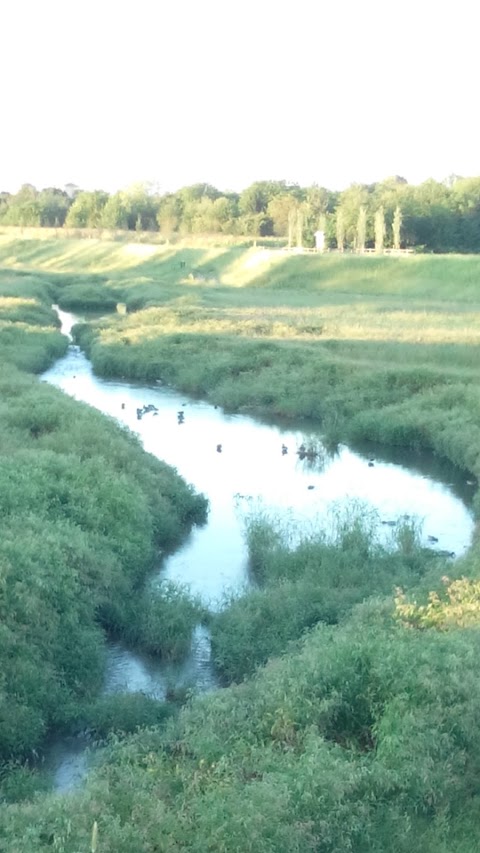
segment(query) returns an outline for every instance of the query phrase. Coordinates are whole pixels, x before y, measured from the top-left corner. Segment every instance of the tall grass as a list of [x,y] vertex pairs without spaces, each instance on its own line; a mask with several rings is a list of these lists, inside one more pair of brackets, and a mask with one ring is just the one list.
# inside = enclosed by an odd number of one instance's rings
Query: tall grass
[[[111,742],[103,764],[75,798],[43,797],[28,803],[0,807],[0,848],[9,853],[39,853],[54,848],[70,853],[88,848],[95,820],[103,853],[127,853],[139,849],[274,853],[344,853],[411,853],[472,853],[478,833],[480,642],[477,621],[418,624],[429,591],[441,588],[445,565],[419,549],[415,528],[405,524],[390,550],[377,541],[369,518],[339,516],[333,529],[302,538],[266,515],[249,518],[246,531],[256,589],[211,620],[215,656],[227,679],[247,680],[204,698],[193,698],[175,720]],[[300,257],[228,247],[148,247],[80,241],[19,241],[0,237],[0,254],[16,287],[34,273],[64,301],[89,284],[107,300],[121,295],[128,314],[106,316],[78,332],[100,373],[172,383],[233,409],[319,418],[332,440],[346,437],[430,449],[480,477],[478,257],[373,258]],[[4,735],[18,752],[27,731],[29,743],[36,743],[53,715],[89,703],[101,665],[98,625],[90,614],[127,611],[132,579],[138,583],[153,542],[178,535],[182,523],[201,516],[202,502],[160,465],[145,461],[132,439],[101,428],[99,418],[49,389],[41,392],[23,373],[1,374],[0,425],[4,424],[0,481],[5,519],[19,518],[0,546],[0,567],[9,559],[7,587],[10,598],[1,629],[9,696],[0,713]],[[196,605],[175,597],[155,604],[150,621],[133,629],[155,643],[170,618],[169,641],[188,637]],[[469,556],[449,569],[449,575],[478,579],[478,543],[476,539]],[[403,587],[404,598],[403,619],[395,618],[394,588]],[[97,459],[110,460],[97,486],[91,474]],[[118,729],[117,713],[107,708],[105,729]],[[124,718],[152,722],[144,706]],[[123,551],[118,542],[124,524],[133,537]],[[130,503],[115,486],[116,477],[133,491]],[[105,501],[105,530],[94,512]],[[77,671],[76,648],[89,672]],[[20,530],[31,544],[21,553]],[[47,477],[50,471],[56,475],[57,492]],[[74,467],[52,457],[62,453]]]
[[476,672],[480,638],[478,632],[424,633],[394,626],[384,606],[377,604],[357,609],[349,623],[340,627],[317,626],[295,652],[272,663],[246,683],[191,703],[165,731],[150,729],[111,746],[104,765],[88,782],[85,791],[69,799],[57,797],[2,809],[0,837],[7,853],[45,850],[49,842],[68,853],[87,848],[93,819],[97,820],[104,851],[121,853],[155,846],[165,849],[244,851],[290,853],[321,849],[330,853],[342,850],[405,853],[410,850],[468,852],[478,824],[476,782],[480,759],[478,737],[479,680]]
[[143,649],[151,654],[170,660],[180,660],[185,657],[190,648],[193,630],[198,623],[205,615],[203,607],[197,599],[190,594],[188,589],[172,582],[162,581],[148,587],[143,593],[137,595],[133,601],[116,602],[112,604],[105,604],[102,611],[102,620],[112,634],[122,637],[127,643]]
[[413,520],[400,520],[389,542],[381,541],[378,534],[380,523],[376,513],[357,503],[333,509],[329,519],[319,520],[310,533],[292,525],[286,526],[283,520],[264,511],[251,513],[245,518],[245,533],[248,549],[250,570],[258,586],[240,597],[232,599],[213,619],[211,624],[213,656],[225,681],[240,681],[269,659],[286,651],[289,644],[319,622],[337,624],[349,614],[354,606],[373,595],[391,596],[397,587],[413,588],[432,567],[432,552],[422,547],[417,526]]
[[[65,351],[66,339],[58,332],[58,320],[51,308],[52,286],[35,277],[0,273],[0,607],[0,761],[31,754],[51,729],[75,719],[77,705],[83,707],[98,691],[102,683],[106,621],[101,620],[107,608],[131,601],[157,558],[158,548],[168,549],[181,539],[189,525],[205,518],[206,502],[169,467],[143,452],[137,439],[89,407],[69,399],[59,391],[31,377]],[[167,655],[178,648],[164,627],[165,648],[159,632],[152,631],[157,650]],[[182,643],[187,643],[189,627],[185,626]],[[163,610],[166,621],[168,602]]]

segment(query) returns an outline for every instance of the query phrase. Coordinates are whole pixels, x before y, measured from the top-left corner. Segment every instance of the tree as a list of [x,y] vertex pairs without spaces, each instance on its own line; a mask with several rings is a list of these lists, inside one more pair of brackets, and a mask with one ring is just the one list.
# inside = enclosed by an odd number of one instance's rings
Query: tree
[[365,249],[366,235],[367,217],[367,213],[366,208],[363,204],[359,210],[357,225],[357,231],[356,248],[358,252],[363,253]]
[[169,235],[178,231],[180,226],[182,215],[182,205],[180,200],[176,194],[168,194],[162,197],[157,215],[157,221],[160,231],[164,234]]
[[375,248],[376,252],[380,254],[383,253],[386,230],[385,221],[385,216],[383,206],[382,206],[375,212]]
[[239,224],[240,230],[244,233],[259,236],[270,236],[274,234],[274,222],[269,212],[269,205],[276,196],[284,195],[290,191],[285,181],[263,181],[256,182],[242,192],[239,198],[239,211],[241,215]]
[[300,249],[303,245],[303,210],[299,207],[296,213],[296,246]]
[[101,226],[108,229],[128,229],[128,213],[125,207],[124,201],[122,193],[117,193],[109,197],[102,211],[101,218]]
[[345,230],[344,215],[342,209],[338,207],[336,215],[336,232],[337,248],[340,252],[344,253],[345,239]]
[[39,193],[33,185],[29,184],[24,184],[16,194],[9,197],[3,218],[3,222],[8,225],[25,226],[40,226],[41,222],[41,212],[38,199]]
[[103,210],[108,200],[108,194],[103,191],[98,190],[91,192],[82,192],[78,194],[68,212],[65,223],[66,227],[81,228],[96,228],[101,226],[101,223]]
[[304,192],[305,198],[302,204],[303,214],[304,219],[303,226],[303,237],[305,245],[311,246],[315,246],[315,234],[318,230],[325,231],[326,227],[327,215],[335,210],[336,200],[336,194],[331,192],[324,188],[317,185],[313,185]]
[[443,184],[430,179],[419,186],[411,187],[402,199],[401,203],[404,229],[403,240],[407,245],[423,246],[435,252],[450,251],[458,244],[458,229],[459,221],[454,190],[447,187]]
[[158,198],[152,193],[150,184],[139,182],[132,185],[126,190],[121,193],[121,201],[127,217],[127,226],[129,230],[146,231],[157,231],[157,217],[159,206]]
[[63,226],[71,204],[71,200],[66,192],[57,188],[52,187],[44,189],[38,194],[37,199],[38,206],[40,213],[40,225],[48,227],[59,227]]
[[[358,244],[358,223],[359,209],[363,207],[367,210],[370,200],[370,193],[368,185],[358,184],[353,184],[341,193],[339,205],[343,213],[344,233],[344,237],[346,244],[352,246]],[[366,233],[365,231],[364,244],[366,240]]]
[[238,195],[233,193],[217,198],[213,203],[214,220],[216,223],[216,230],[225,233],[231,234],[236,232],[237,225],[236,221],[238,216]]
[[296,211],[298,207],[298,201],[293,194],[286,193],[273,197],[268,204],[267,210],[267,214],[272,221],[273,225],[273,231],[276,236],[283,237],[290,236],[291,232],[291,219],[296,217]]
[[401,240],[402,214],[399,206],[397,204],[394,214],[392,229],[393,235],[393,248],[396,250],[400,250]]
[[290,249],[293,244],[293,236],[295,227],[296,219],[296,208],[292,207],[289,211],[288,220],[288,248]]

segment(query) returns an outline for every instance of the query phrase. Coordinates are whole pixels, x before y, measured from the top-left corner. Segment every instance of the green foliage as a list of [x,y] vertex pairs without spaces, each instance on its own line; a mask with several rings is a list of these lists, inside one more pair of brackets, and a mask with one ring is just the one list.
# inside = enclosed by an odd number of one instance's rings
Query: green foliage
[[108,199],[107,193],[100,191],[92,192],[80,192],[75,198],[69,210],[65,222],[65,226],[73,228],[96,228],[100,226],[104,209]]
[[121,291],[107,289],[102,281],[95,281],[91,282],[77,283],[73,282],[62,286],[57,281],[57,298],[59,306],[63,309],[71,311],[90,312],[110,312],[115,310],[117,303],[122,296]]
[[47,793],[48,789],[48,782],[37,770],[32,768],[25,764],[10,762],[0,766],[0,802],[5,804],[31,800],[41,792]]
[[375,218],[375,248],[376,252],[381,254],[384,248],[385,234],[386,234],[385,219],[384,210],[382,206],[376,211]]
[[461,820],[472,826],[476,786],[480,757],[477,732],[480,701],[477,667],[480,637],[477,632],[425,633],[396,628],[379,604],[358,609],[349,624],[338,628],[318,626],[295,651],[268,666],[247,683],[192,702],[165,732],[151,729],[110,745],[105,762],[81,794],[69,799],[54,798],[3,809],[0,836],[5,850],[35,853],[54,843],[68,853],[87,847],[93,820],[97,820],[99,842],[108,853],[150,848],[238,851],[291,853],[319,849],[332,853],[341,850],[406,852],[413,849],[457,849],[454,832],[462,839]]
[[[330,248],[362,248],[366,242],[372,245],[374,238],[373,217],[382,208],[389,235],[388,244],[398,250],[400,246],[400,231],[403,223],[402,239],[405,245],[428,251],[478,252],[480,228],[479,178],[454,178],[444,183],[429,180],[417,186],[409,185],[402,177],[396,176],[372,185],[353,184],[339,194],[318,186],[302,187],[282,181],[257,181],[240,193],[223,193],[209,184],[201,183],[181,188],[176,192],[159,195],[147,184],[140,183],[110,196],[102,191],[88,192],[76,190],[73,194],[57,188],[38,189],[26,183],[17,194],[0,193],[0,226],[90,229],[108,229],[117,235],[122,230],[142,234],[159,230],[165,239],[190,234],[244,235],[265,238],[274,235],[292,244],[294,218],[297,245],[314,246],[314,234],[322,219],[326,225],[327,241]],[[358,214],[363,208],[366,219],[358,233]]]
[[435,628],[443,630],[457,626],[461,627],[478,626],[480,622],[480,581],[475,581],[465,578],[450,581],[445,575],[442,579],[445,588],[442,595],[435,591],[430,591],[427,604],[422,605],[415,602],[408,602],[404,593],[399,588],[395,601],[395,614],[398,619],[410,626],[420,628]]
[[115,694],[101,697],[86,707],[83,713],[82,722],[93,739],[105,739],[113,734],[122,735],[132,733],[141,728],[161,725],[171,718],[174,712],[173,706],[159,701],[142,693]]
[[401,237],[402,217],[401,208],[397,205],[395,209],[393,220],[392,229],[392,238],[393,236],[392,244],[394,249],[398,251],[401,245]]
[[39,278],[32,276],[20,276],[16,279],[11,273],[0,275],[0,354],[2,362],[10,363],[21,369],[37,373],[45,369],[57,358],[64,354],[67,344],[66,339],[57,331],[58,320],[50,305],[53,289]]
[[[159,545],[174,544],[187,524],[204,516],[205,503],[165,467],[144,455],[134,438],[93,412],[8,366],[0,370],[0,501],[3,521],[0,532],[0,727],[4,757],[29,751],[52,725],[75,726],[83,713],[98,737],[143,727],[129,738],[112,737],[102,766],[90,777],[84,790],[69,798],[50,796],[0,807],[0,848],[7,853],[76,852],[91,847],[93,824],[98,826],[97,848],[105,853],[129,853],[137,849],[284,853],[312,851],[471,853],[478,833],[478,779],[480,768],[477,600],[478,541],[467,561],[449,567],[459,578],[436,596],[446,566],[419,548],[416,526],[403,524],[389,550],[377,542],[369,515],[338,515],[332,529],[302,538],[266,515],[251,517],[246,525],[256,589],[211,619],[214,653],[227,678],[244,682],[190,702],[164,727],[164,706],[139,697],[116,697],[93,704],[102,670],[102,624],[164,654],[177,656],[188,646],[192,624],[202,615],[183,591],[162,588],[152,604],[134,596]],[[201,393],[234,409],[321,418],[330,435],[430,448],[478,477],[480,473],[478,362],[478,262],[477,258],[300,257],[184,246],[138,253],[123,245],[74,242],[70,245],[4,240],[0,245],[3,262],[38,266],[38,277],[9,273],[5,297],[39,298],[44,326],[54,277],[59,290],[89,283],[82,274],[104,276],[93,284],[110,296],[122,291],[129,310],[78,330],[104,375],[159,379]],[[419,200],[431,208],[446,241],[449,230],[439,211],[452,195],[429,183],[415,199],[403,182],[393,179],[380,187],[352,192],[345,216],[363,198],[370,214],[383,203],[389,228],[397,205],[404,211],[404,240],[426,225]],[[35,783],[12,773],[9,800],[31,796]],[[32,316],[32,303],[4,303],[5,317]],[[182,199],[192,215],[199,198],[196,189]],[[391,593],[399,585],[406,593],[396,606]],[[468,191],[461,199],[462,217],[469,215]]]
[[[50,308],[51,288],[38,279],[0,275],[0,491],[0,760],[32,753],[53,726],[70,725],[82,707],[98,692],[102,681],[104,658],[104,634],[101,625],[106,610],[135,599],[133,594],[153,564],[159,549],[171,548],[192,522],[203,520],[207,504],[166,465],[145,454],[134,437],[98,413],[16,369],[16,364],[35,372],[65,351],[65,340],[56,329],[57,320]],[[173,615],[174,601],[185,622],[194,606],[173,589],[162,601],[166,624],[140,640],[166,655],[174,654],[187,639],[171,637],[182,618]],[[144,614],[161,621],[160,604],[153,598]]]
[[245,520],[251,574],[261,586],[228,603],[220,613],[214,616],[211,627],[214,658],[223,678],[238,681],[251,674],[258,665],[284,652],[290,643],[319,621],[334,624],[345,618],[354,606],[372,595],[391,595],[399,582],[410,588],[417,583],[431,563],[430,553],[421,547],[417,529],[410,520],[400,520],[389,546],[378,539],[379,519],[365,507],[354,505],[336,511],[329,525],[325,522],[315,525],[315,531],[308,535],[265,513],[254,513]]
[[364,251],[365,247],[367,228],[367,212],[365,206],[362,205],[359,210],[357,225],[356,243],[356,247],[357,251],[362,252]]
[[190,649],[193,630],[205,613],[199,602],[191,596],[187,589],[170,582],[162,581],[148,589],[142,594],[137,595],[133,601],[109,603],[105,603],[102,610],[102,620],[111,632],[120,636],[130,644],[142,648],[152,654],[171,660],[182,660]]

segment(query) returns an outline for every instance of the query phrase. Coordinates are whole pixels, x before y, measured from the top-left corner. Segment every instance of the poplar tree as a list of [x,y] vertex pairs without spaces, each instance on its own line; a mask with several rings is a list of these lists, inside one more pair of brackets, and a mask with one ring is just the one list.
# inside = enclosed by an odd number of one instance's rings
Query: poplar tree
[[297,248],[302,248],[303,244],[303,211],[299,208],[297,209],[296,230],[296,244]]
[[341,209],[337,209],[336,218],[336,233],[337,247],[338,251],[342,252],[344,251],[345,235],[345,226],[343,213]]
[[290,208],[288,215],[288,248],[291,248],[293,244],[293,236],[294,230],[297,214],[296,208]]
[[366,235],[366,228],[367,212],[365,206],[362,205],[359,210],[358,220],[357,225],[357,252],[363,253],[365,249]]
[[383,253],[386,230],[385,224],[385,220],[384,209],[382,205],[376,212],[375,217],[375,251],[380,254]]
[[402,214],[399,206],[397,206],[395,210],[394,215],[392,227],[393,237],[393,248],[396,250],[400,250],[401,238]]

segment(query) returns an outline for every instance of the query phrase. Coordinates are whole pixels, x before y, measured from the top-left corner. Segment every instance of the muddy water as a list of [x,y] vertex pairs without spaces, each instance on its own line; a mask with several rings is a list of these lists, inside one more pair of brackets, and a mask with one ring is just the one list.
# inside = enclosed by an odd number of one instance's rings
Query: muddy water
[[[104,380],[94,376],[90,363],[78,347],[71,345],[66,355],[44,374],[43,379],[110,415],[137,433],[146,450],[177,468],[179,473],[209,498],[210,510],[207,525],[194,528],[182,547],[159,566],[159,575],[187,584],[213,609],[219,606],[225,593],[248,585],[247,556],[242,531],[242,516],[259,505],[311,526],[326,516],[332,503],[344,503],[348,498],[366,501],[378,510],[384,535],[392,535],[389,523],[405,513],[422,520],[425,544],[460,555],[469,547],[474,521],[469,506],[474,489],[458,471],[423,454],[389,456],[383,451],[363,453],[341,445],[334,454],[328,454],[312,431],[263,422],[244,415],[230,415],[205,402],[189,398],[170,388]],[[117,643],[109,647],[104,692],[140,690],[163,699],[169,685],[187,684],[204,691],[215,685],[207,633],[200,626],[193,637],[191,654],[181,666],[168,667],[147,656],[133,652]],[[87,758],[77,744],[56,744],[49,761],[57,786],[64,791],[76,784],[86,771]],[[318,453],[314,459],[302,458],[298,449],[313,442]],[[74,318],[59,311],[65,334],[69,332]],[[155,407],[138,417],[146,406]]]

